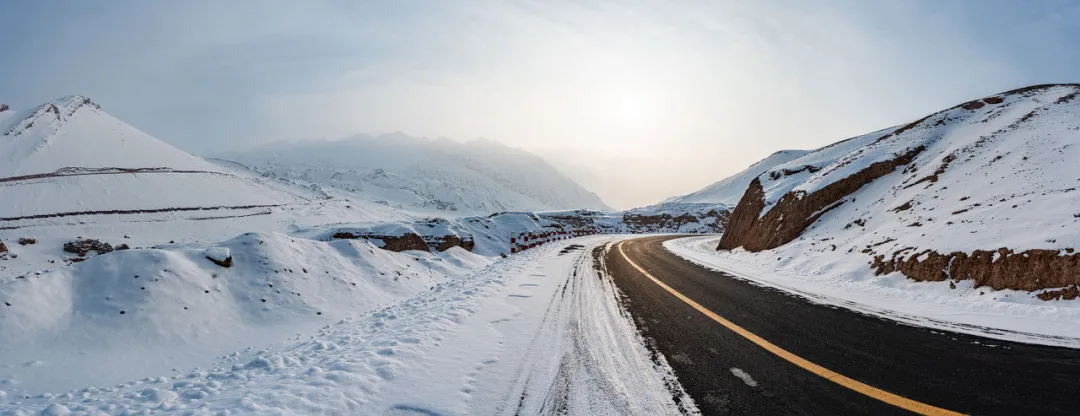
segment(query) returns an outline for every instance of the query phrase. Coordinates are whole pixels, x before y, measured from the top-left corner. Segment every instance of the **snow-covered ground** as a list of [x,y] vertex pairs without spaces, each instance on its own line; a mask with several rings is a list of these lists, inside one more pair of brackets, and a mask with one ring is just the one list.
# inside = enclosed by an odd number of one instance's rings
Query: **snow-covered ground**
[[[254,168],[226,160],[205,160],[181,151],[105,113],[88,98],[73,95],[24,111],[0,111],[0,202],[0,251],[0,414],[134,414],[158,411],[192,414],[502,414],[568,412],[579,414],[684,414],[697,412],[662,359],[649,352],[622,308],[610,280],[597,274],[590,251],[620,237],[608,235],[557,241],[508,257],[511,236],[559,231],[716,231],[720,215],[713,204],[680,204],[632,211],[637,225],[627,223],[624,213],[583,209],[531,211],[554,208],[606,208],[600,200],[533,156],[486,141],[463,143],[417,139],[395,135],[344,142],[292,145],[246,155]],[[418,235],[420,250],[386,246],[386,240]]]
[[695,263],[728,273],[757,284],[778,288],[816,302],[845,308],[910,324],[1022,342],[1073,347],[1080,347],[1080,303],[1070,301],[1048,302],[1037,299],[1027,291],[1006,290],[996,291],[985,288],[974,288],[971,281],[955,282],[956,289],[951,289],[948,282],[916,282],[897,273],[884,276],[875,276],[863,258],[808,252],[795,245],[754,253],[739,249],[731,251],[716,251],[719,237],[710,236],[671,240],[663,244],[668,250]]
[[[361,242],[294,242],[283,236],[248,235],[226,244],[234,257],[257,256],[267,250],[283,250],[276,262],[307,262],[313,282],[308,282],[294,269],[286,290],[305,291],[304,285],[340,285],[349,291],[351,275],[344,268],[319,274],[323,263],[355,268],[357,260],[374,255],[388,262],[452,262],[453,266],[436,268],[450,279],[416,276],[419,295],[366,312],[327,309],[317,328],[292,332],[298,335],[269,346],[244,349],[209,360],[178,363],[176,369],[142,368],[138,360],[118,360],[111,365],[135,367],[124,381],[101,381],[68,390],[63,378],[67,373],[49,360],[31,361],[4,369],[27,374],[22,368],[36,368],[59,377],[61,388],[36,388],[26,392],[17,377],[0,383],[0,412],[19,414],[81,412],[90,413],[129,414],[157,410],[194,414],[371,414],[535,414],[559,412],[574,414],[694,414],[693,402],[681,391],[671,391],[673,376],[665,361],[653,362],[635,328],[620,305],[610,279],[597,274],[590,252],[596,247],[607,247],[617,236],[592,236],[545,246],[462,273],[478,257],[465,253],[421,254],[368,251]],[[281,316],[279,309],[318,311],[320,306],[306,301],[284,302],[269,289],[250,287],[232,293],[229,285],[243,285],[248,279],[237,269],[238,276],[220,275],[222,292],[204,298],[235,296],[231,304],[253,303],[245,319],[263,320],[262,315]],[[188,267],[193,275],[218,266],[198,263],[205,252],[191,248],[140,257],[165,258]],[[105,268],[124,259],[114,253],[84,262],[83,267]],[[157,303],[126,317],[140,323],[139,314],[170,315],[161,309],[178,305]],[[130,290],[114,296],[140,300],[149,295]],[[269,296],[274,307],[265,310],[255,296]],[[207,317],[232,316],[220,309],[204,312]],[[102,314],[114,312],[105,301],[98,301]],[[168,298],[199,297],[196,289],[189,295],[172,295]],[[321,256],[295,251],[321,250]],[[184,286],[164,279],[156,284]],[[199,308],[209,308],[213,302],[201,301]],[[178,317],[175,324],[183,326],[188,319]],[[116,341],[138,342],[137,336]],[[326,296],[351,296],[347,294],[322,293]],[[117,282],[105,287],[130,286]],[[266,245],[254,242],[278,239]]]

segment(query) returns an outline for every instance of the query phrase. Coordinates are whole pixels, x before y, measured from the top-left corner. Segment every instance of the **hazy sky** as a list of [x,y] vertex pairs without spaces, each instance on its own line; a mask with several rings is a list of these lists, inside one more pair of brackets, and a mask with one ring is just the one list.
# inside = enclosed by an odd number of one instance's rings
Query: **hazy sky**
[[669,196],[695,191],[782,148],[815,148],[851,136],[906,122],[959,102],[1030,84],[1080,81],[1080,2],[1070,1],[665,1],[562,2],[468,1],[71,1],[19,1],[0,4],[0,101],[21,108],[75,93],[91,96],[110,113],[178,147],[199,154],[250,146],[259,142],[401,131],[415,136],[492,139],[539,154],[618,209],[649,204]]

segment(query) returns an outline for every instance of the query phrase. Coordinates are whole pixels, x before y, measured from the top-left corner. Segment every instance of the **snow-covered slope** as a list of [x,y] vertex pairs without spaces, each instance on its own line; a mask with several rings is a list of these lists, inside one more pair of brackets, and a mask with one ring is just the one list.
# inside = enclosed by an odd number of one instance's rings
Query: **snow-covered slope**
[[233,160],[267,176],[283,178],[298,183],[350,194],[354,197],[374,201],[409,210],[451,215],[478,215],[501,211],[531,211],[561,209],[610,209],[594,194],[586,190],[534,155],[483,139],[462,143],[446,139],[430,140],[394,133],[375,137],[363,135],[336,141],[314,140],[275,143],[247,151],[220,155],[224,159]]
[[[336,222],[367,220],[407,220],[415,217],[383,205],[342,199],[311,189],[271,180],[233,166],[217,165],[179,150],[107,114],[87,97],[69,96],[24,111],[0,110],[0,281],[81,258],[61,251],[62,244],[84,237],[138,248],[173,242],[218,242],[249,231],[286,232],[307,226]],[[18,244],[19,239],[34,244]]]
[[774,167],[805,155],[810,151],[803,150],[780,150],[757,162],[740,172],[712,184],[700,190],[690,194],[669,198],[663,202],[690,203],[717,203],[734,207],[742,196],[750,182],[761,173]]
[[1074,252],[1080,244],[1080,191],[1080,99],[1080,85],[1046,85],[1024,88],[965,103],[905,125],[841,142],[776,166],[753,179],[734,212],[719,247],[729,249],[741,247],[752,252],[774,250],[797,257],[802,270],[852,274],[899,273],[917,280],[950,281],[949,287],[1037,290],[1067,288],[1044,294],[1043,298],[1076,297],[1080,276],[1080,255]]
[[262,187],[241,179],[203,160],[172,147],[112,117],[86,97],[70,96],[44,104],[32,110],[0,112],[0,202],[1,226],[20,226],[19,221],[63,217],[74,215],[108,215],[202,209],[224,210],[286,204],[295,201],[294,197]]

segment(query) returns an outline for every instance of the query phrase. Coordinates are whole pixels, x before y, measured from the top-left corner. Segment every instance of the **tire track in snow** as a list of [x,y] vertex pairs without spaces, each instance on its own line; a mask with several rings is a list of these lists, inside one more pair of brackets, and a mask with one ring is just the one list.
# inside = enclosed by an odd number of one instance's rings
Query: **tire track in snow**
[[619,415],[632,414],[699,414],[694,404],[679,385],[666,361],[648,348],[619,300],[619,296],[609,278],[598,272],[603,269],[601,252],[607,248],[602,245],[579,253],[569,274],[556,296],[549,302],[541,328],[533,338],[529,356],[547,354],[548,358],[524,363],[519,371],[519,390],[513,410],[507,409],[499,413],[520,415],[579,414]]

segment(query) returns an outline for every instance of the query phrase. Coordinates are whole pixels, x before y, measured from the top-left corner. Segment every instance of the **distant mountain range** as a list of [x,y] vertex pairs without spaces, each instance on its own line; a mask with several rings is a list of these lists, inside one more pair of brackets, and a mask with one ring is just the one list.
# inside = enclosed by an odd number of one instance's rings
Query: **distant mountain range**
[[376,136],[360,135],[341,140],[310,140],[272,143],[246,151],[217,155],[221,158],[235,161],[263,175],[361,197],[403,209],[447,215],[476,215],[507,211],[535,211],[569,209],[611,210],[597,195],[586,190],[537,156],[489,140],[479,139],[463,143],[447,139],[426,139],[394,133]]

